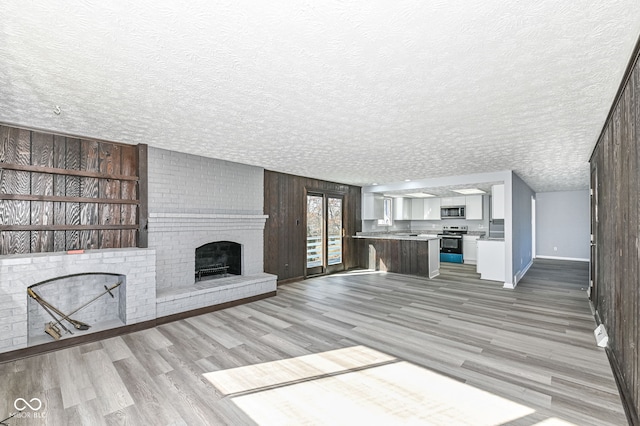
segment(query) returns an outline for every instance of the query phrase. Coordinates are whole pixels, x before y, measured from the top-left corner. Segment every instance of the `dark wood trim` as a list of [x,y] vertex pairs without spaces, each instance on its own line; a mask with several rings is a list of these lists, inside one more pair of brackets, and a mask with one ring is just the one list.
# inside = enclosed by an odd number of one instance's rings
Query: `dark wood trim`
[[296,282],[305,280],[305,278],[304,276],[300,276],[298,277],[294,277],[277,281],[277,286],[289,284]]
[[0,225],[0,231],[72,231],[76,230],[80,231],[99,230],[134,230],[138,229],[138,225],[128,225],[116,224],[104,225],[94,224],[92,225]]
[[271,292],[197,309],[138,323],[114,328],[81,336],[73,337],[7,352],[0,353],[0,363],[11,361],[61,349],[110,338],[152,328],[157,326],[175,321],[248,303],[275,296],[277,291]]
[[148,248],[148,146],[145,144],[139,144],[137,147],[137,158],[139,179],[138,182],[138,195],[140,203],[138,210],[138,248]]
[[0,200],[34,201],[59,202],[86,203],[113,204],[128,204],[135,205],[139,204],[139,200],[104,198],[72,197],[64,196],[31,195],[13,194],[0,194]]
[[48,174],[62,175],[83,177],[105,179],[127,181],[138,181],[138,176],[114,175],[104,173],[80,170],[62,169],[58,168],[26,165],[20,165],[8,163],[0,163],[0,168],[10,170],[39,173]]
[[623,407],[627,416],[627,419],[630,425],[640,425],[640,420],[633,403],[633,397],[630,393],[630,389],[625,383],[623,375],[620,370],[618,362],[613,351],[608,346],[605,349],[618,389]]
[[595,145],[591,152],[590,161],[592,161],[594,154],[599,143],[607,129],[610,121],[613,115],[619,101],[622,96],[637,63],[640,57],[640,36],[639,36],[634,47],[633,52],[625,70],[622,80],[619,86],[609,111],[604,122]]
[[118,327],[89,334],[50,342],[8,352],[0,353],[0,363],[33,356],[48,352],[97,341],[130,333],[137,331],[153,328],[156,324],[156,320],[150,320],[144,322]]
[[276,296],[276,291],[265,293],[258,295],[232,301],[210,306],[183,312],[167,316],[161,317],[156,319],[157,325],[160,325],[175,321],[212,312],[260,300],[271,297]]

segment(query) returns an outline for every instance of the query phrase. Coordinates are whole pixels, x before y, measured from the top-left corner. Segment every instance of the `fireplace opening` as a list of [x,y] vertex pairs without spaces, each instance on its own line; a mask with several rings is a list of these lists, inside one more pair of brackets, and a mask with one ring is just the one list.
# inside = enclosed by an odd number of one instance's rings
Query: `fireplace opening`
[[199,246],[195,251],[195,273],[196,281],[224,277],[228,275],[242,275],[241,258],[241,244],[229,241],[218,241]]

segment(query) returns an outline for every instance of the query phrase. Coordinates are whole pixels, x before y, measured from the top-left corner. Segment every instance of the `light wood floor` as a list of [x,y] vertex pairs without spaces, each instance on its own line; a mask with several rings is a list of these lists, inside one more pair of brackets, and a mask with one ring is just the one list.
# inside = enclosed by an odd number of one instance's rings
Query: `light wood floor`
[[43,407],[36,413],[27,408],[20,416],[7,421],[11,425],[98,425],[102,424],[155,425],[347,424],[522,425],[544,424],[623,425],[627,423],[604,350],[596,346],[593,334],[595,325],[586,296],[587,263],[538,260],[515,290],[502,289],[500,283],[479,280],[472,266],[444,264],[442,275],[432,280],[395,274],[357,272],[321,277],[281,286],[276,297],[164,325],[152,329],[0,365],[0,421],[14,411],[15,398],[40,399]]

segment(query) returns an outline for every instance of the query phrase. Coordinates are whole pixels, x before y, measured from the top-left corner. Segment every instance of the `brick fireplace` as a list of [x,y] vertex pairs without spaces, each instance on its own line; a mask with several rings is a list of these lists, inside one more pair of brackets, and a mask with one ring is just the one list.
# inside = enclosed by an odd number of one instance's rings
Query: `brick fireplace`
[[[263,214],[263,168],[148,147],[147,164],[146,191],[145,215],[139,215],[135,230],[129,227],[123,230],[121,235],[145,236],[139,240],[145,248],[110,248],[88,245],[84,251],[55,244],[46,252],[0,255],[0,353],[16,351],[53,341],[53,337],[44,332],[44,325],[53,320],[40,305],[27,295],[27,289],[33,286],[40,295],[65,314],[101,293],[104,286],[113,286],[115,282],[121,282],[113,296],[102,296],[90,307],[71,317],[91,325],[88,330],[77,330],[65,323],[74,335],[62,332],[61,340],[127,326],[147,327],[152,324],[194,314],[275,294],[277,276],[263,272],[263,234],[267,216]],[[198,279],[196,272],[196,249],[214,245],[228,250],[233,261],[227,264],[224,275],[211,279]],[[128,210],[137,201],[126,199],[123,209],[100,209],[106,224]],[[117,232],[96,234],[96,242],[113,242],[121,233]],[[109,189],[110,181],[104,177],[100,184]],[[96,209],[85,208],[84,214],[97,213]],[[127,147],[122,145],[118,150],[127,151]],[[205,262],[221,263],[210,259]]]
[[[154,148],[149,148],[149,204],[148,237],[149,247],[155,249],[157,260],[157,317],[173,315],[182,312],[276,292],[276,276],[263,273],[263,234],[267,216],[263,214],[263,184],[264,172],[262,168]],[[237,243],[240,259],[240,270],[214,280],[196,280],[196,249],[211,243],[223,241]]]
[[[170,213],[156,214],[150,213],[149,218],[149,246],[156,250],[158,263],[156,280],[158,300],[157,313],[159,317],[272,292],[276,291],[276,276],[263,273],[263,230],[267,215]],[[234,274],[212,280],[198,280],[195,273],[196,267],[196,249],[213,241],[232,241],[239,246],[241,267],[240,274]]]

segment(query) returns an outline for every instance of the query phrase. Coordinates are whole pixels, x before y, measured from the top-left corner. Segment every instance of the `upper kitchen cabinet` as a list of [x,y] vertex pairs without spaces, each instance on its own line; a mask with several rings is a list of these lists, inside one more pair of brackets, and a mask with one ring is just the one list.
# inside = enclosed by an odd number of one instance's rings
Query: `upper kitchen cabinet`
[[491,219],[505,219],[505,195],[504,184],[501,185],[493,185],[491,189],[492,196],[491,205]]
[[412,200],[408,198],[393,198],[393,220],[412,220]]
[[414,199],[413,202],[419,201],[423,201],[424,207],[424,211],[423,220],[441,220],[441,206],[442,206],[440,198],[426,198],[423,200],[418,200]]
[[424,218],[424,200],[419,198],[416,198],[411,200],[411,219],[414,220],[423,220]]
[[464,196],[460,196],[458,197],[445,197],[441,198],[441,205],[442,207],[453,206],[465,206],[466,200]]
[[465,197],[466,203],[466,220],[483,220],[483,195],[472,195]]
[[382,194],[370,193],[363,193],[362,202],[363,220],[371,220],[384,219],[384,197]]

